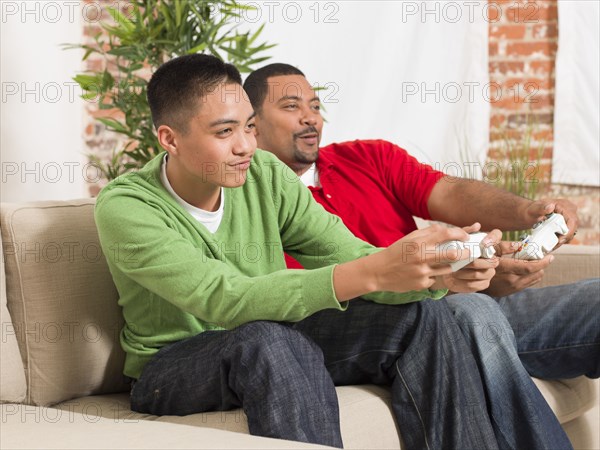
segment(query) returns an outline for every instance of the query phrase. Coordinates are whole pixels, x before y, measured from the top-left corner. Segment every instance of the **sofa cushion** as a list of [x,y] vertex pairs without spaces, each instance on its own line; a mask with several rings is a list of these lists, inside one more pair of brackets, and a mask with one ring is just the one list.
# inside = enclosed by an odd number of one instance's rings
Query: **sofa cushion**
[[[340,422],[344,447],[348,449],[392,449],[403,448],[391,409],[391,394],[389,388],[375,385],[358,385],[356,386],[340,386],[336,388],[340,409]],[[128,394],[116,394],[79,398],[56,405],[56,408],[75,414],[82,414],[92,421],[96,415],[116,422],[145,420],[157,422],[166,422],[232,431],[240,433],[248,433],[247,418],[241,409],[194,414],[183,416],[157,416],[130,411]],[[599,381],[582,377],[570,380],[534,380],[562,424],[582,415],[598,403],[597,388]]]
[[[27,389],[24,369],[15,334],[14,326],[7,306],[4,262],[4,258],[0,258],[0,316],[1,334],[2,338],[0,344],[0,402],[22,402],[25,398]],[[0,255],[3,248],[0,240]]]
[[340,422],[344,445],[345,449],[364,449],[368,448],[379,449],[400,449],[405,448],[401,440],[391,407],[391,391],[387,387],[372,385],[357,385],[336,387],[340,409]]
[[556,258],[554,262],[544,270],[544,279],[535,287],[542,287],[572,283],[572,282],[583,279],[600,277],[600,246],[568,245],[564,245],[552,252]]
[[600,380],[595,380],[594,387],[594,391],[595,405],[591,410],[573,420],[563,424],[563,428],[569,437],[574,449],[600,449],[600,400]]
[[[359,386],[341,386],[336,388],[340,409],[340,425],[345,449],[387,448],[398,449],[402,447],[390,406],[391,391],[386,387],[371,385],[361,385]],[[146,420],[156,422],[165,422],[231,431],[239,433],[249,433],[247,418],[241,409],[193,414],[182,416],[159,416],[137,413],[130,410],[128,394],[93,396],[75,399],[56,405],[56,408],[75,414],[82,414],[92,421],[96,415],[115,421],[135,421]]]
[[182,425],[135,420],[131,421],[117,421],[110,419],[77,414],[55,409],[13,404],[1,405],[2,434],[0,432],[0,448],[21,449],[43,448],[48,449],[109,449],[113,448],[130,449],[299,449],[321,449],[332,448],[307,443],[253,436],[233,432]]
[[533,379],[542,394],[557,417],[560,423],[566,423],[576,418],[596,406],[599,402],[597,391],[598,381],[582,376],[573,379],[557,380],[547,380]]
[[48,405],[79,396],[125,391],[127,387],[122,373],[124,354],[119,345],[119,335],[123,322],[121,311],[117,303],[118,296],[101,250],[93,217],[94,199],[85,199],[66,202],[42,202],[13,205],[3,203],[0,209],[5,260],[7,299],[23,361],[28,387],[26,402],[35,405]]

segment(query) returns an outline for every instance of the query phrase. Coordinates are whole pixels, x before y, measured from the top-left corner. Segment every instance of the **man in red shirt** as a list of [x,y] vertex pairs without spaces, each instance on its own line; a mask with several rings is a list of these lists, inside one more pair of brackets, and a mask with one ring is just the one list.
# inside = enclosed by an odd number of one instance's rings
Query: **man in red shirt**
[[[476,222],[482,223],[482,230],[497,228],[504,230],[528,229],[550,212],[562,213],[570,231],[560,238],[559,245],[570,241],[576,232],[578,221],[575,204],[563,199],[530,201],[480,181],[448,177],[425,164],[420,163],[398,146],[382,140],[345,142],[318,148],[323,125],[319,99],[300,70],[286,64],[271,64],[252,73],[243,84],[256,112],[256,129],[258,146],[275,154],[296,172],[311,190],[315,199],[328,211],[338,215],[355,235],[375,245],[384,247],[417,228],[412,216],[463,226]],[[538,261],[524,261],[511,258],[501,258],[496,274],[485,293],[494,297],[514,330],[519,355],[525,367],[532,376],[543,378],[600,377],[600,279],[587,280],[573,284],[540,289],[527,289],[542,280],[544,269],[555,259],[551,254]],[[515,251],[514,243],[502,242],[500,254],[509,254]],[[450,295],[447,300],[455,305],[457,317],[465,313]],[[300,267],[295,261],[288,260],[290,267]]]

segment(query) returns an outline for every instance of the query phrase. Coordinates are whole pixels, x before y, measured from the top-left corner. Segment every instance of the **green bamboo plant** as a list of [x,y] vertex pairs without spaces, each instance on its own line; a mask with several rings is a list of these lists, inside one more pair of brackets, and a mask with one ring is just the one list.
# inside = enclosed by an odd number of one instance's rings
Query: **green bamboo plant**
[[[516,138],[510,136],[508,130],[504,129],[502,133],[502,145],[499,158],[493,159],[488,156],[484,165],[483,180],[500,188],[525,198],[536,200],[546,191],[550,180],[540,171],[544,148],[546,143],[545,139],[534,145],[534,134],[538,129],[538,125],[529,113],[527,113],[525,127],[522,133]],[[503,240],[516,241],[524,234],[531,230],[503,231]],[[462,162],[470,161],[468,144],[460,150]]]
[[[536,145],[533,144],[533,136],[538,126],[528,114],[525,130],[518,138],[510,138],[505,129],[503,133],[503,144],[502,149],[503,161],[497,161],[497,173],[492,176],[492,174],[485,174],[485,178],[500,188],[531,200],[537,200],[546,189],[549,182],[541,171],[541,161],[546,142],[545,138]],[[504,231],[503,240],[518,241],[522,235],[531,231],[529,230],[520,230],[516,231]]]
[[119,148],[114,149],[109,161],[103,162],[95,155],[89,155],[89,160],[97,166],[105,178],[110,180],[127,171],[138,169],[161,151],[152,124],[149,106],[146,97],[146,86],[149,75],[164,62],[176,56],[197,53],[209,53],[233,64],[243,73],[252,71],[252,66],[268,59],[263,53],[275,45],[257,42],[265,24],[253,33],[240,33],[237,29],[242,13],[255,8],[232,0],[220,1],[194,0],[131,0],[125,9],[106,7],[113,21],[100,22],[102,30],[93,37],[93,44],[66,44],[64,48],[85,49],[83,61],[93,54],[101,55],[105,62],[104,69],[77,74],[74,78],[82,90],[82,98],[87,101],[96,101],[100,110],[109,110],[112,117],[100,117],[96,119],[108,129],[125,137],[125,143]]

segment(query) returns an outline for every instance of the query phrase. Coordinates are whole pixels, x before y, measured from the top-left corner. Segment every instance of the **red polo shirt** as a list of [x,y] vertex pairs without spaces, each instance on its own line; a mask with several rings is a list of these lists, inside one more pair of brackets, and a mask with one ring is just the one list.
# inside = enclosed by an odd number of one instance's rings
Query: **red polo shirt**
[[[427,201],[433,187],[444,174],[418,161],[401,148],[391,143],[381,140],[358,140],[350,142],[337,143],[321,148],[316,165],[321,187],[309,187],[316,201],[331,213],[338,215],[349,229],[358,237],[378,247],[386,247],[417,228],[413,216],[430,219],[427,207]],[[286,254],[286,261],[289,268],[302,268],[300,264]]]

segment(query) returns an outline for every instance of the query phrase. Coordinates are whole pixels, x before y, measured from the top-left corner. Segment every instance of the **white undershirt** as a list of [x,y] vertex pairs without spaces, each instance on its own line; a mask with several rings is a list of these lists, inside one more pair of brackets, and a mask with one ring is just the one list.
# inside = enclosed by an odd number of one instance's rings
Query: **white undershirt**
[[320,187],[319,181],[319,177],[318,172],[316,169],[316,165],[314,162],[310,167],[305,173],[300,176],[300,180],[302,181],[305,186]]
[[183,200],[173,189],[168,179],[166,171],[168,153],[166,154],[161,165],[161,181],[167,190],[181,206],[212,233],[216,232],[220,224],[223,217],[224,207],[224,191],[221,186],[220,199],[220,204],[217,211],[207,211],[196,207]]

